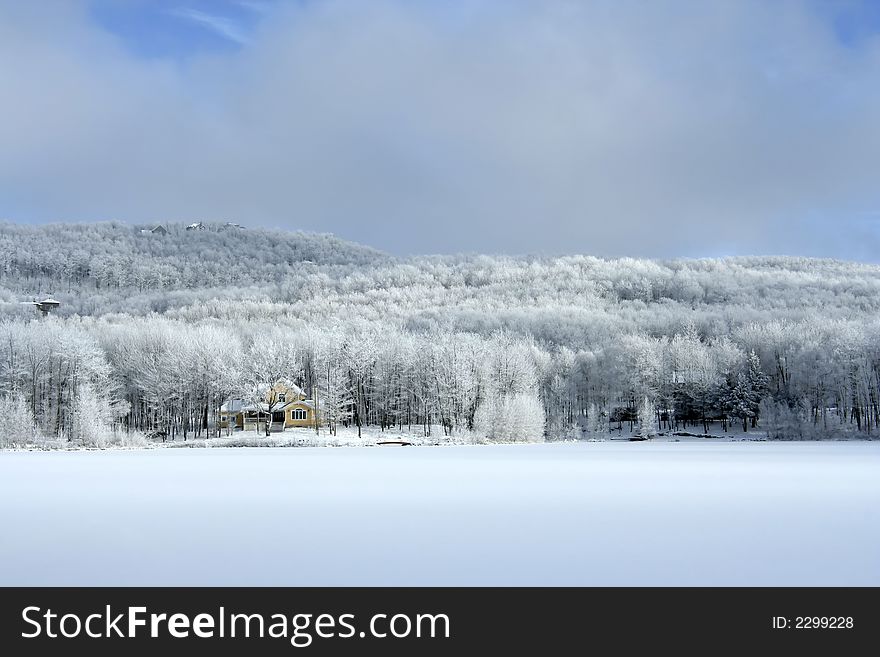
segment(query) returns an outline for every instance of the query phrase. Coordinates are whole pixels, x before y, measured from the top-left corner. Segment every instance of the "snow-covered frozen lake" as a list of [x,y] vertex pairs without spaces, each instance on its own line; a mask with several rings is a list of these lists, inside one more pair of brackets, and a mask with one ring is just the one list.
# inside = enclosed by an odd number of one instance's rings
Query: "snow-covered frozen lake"
[[880,443],[604,443],[424,448],[169,449],[138,451],[0,453],[0,585],[876,585],[880,585]]

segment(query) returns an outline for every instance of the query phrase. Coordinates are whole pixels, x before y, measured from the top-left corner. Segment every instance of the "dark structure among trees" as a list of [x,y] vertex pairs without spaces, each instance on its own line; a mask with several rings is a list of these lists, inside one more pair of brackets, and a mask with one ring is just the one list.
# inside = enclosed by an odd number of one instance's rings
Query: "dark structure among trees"
[[51,313],[57,310],[61,303],[51,297],[47,297],[41,301],[37,301],[27,302],[28,305],[33,305],[41,317],[45,317]]

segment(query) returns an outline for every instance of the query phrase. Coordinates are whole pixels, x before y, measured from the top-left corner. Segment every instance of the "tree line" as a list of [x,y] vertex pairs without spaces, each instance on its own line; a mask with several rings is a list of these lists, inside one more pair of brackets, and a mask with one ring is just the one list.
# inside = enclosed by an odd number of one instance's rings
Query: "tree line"
[[333,433],[340,427],[391,429],[441,437],[467,436],[486,441],[526,441],[607,436],[616,431],[649,435],[669,431],[762,431],[774,438],[816,438],[843,434],[876,435],[880,418],[880,326],[848,323],[749,324],[726,336],[706,340],[693,325],[671,336],[615,335],[599,349],[579,350],[541,345],[535,339],[500,330],[487,335],[434,328],[423,332],[365,320],[319,327],[304,319],[279,322],[192,323],[162,318],[10,320],[0,324],[0,400],[8,426],[3,433],[6,441],[29,442],[43,436],[99,446],[133,433],[168,441],[217,436],[219,406],[232,397],[254,402],[261,382],[296,382],[312,400],[317,395],[322,408],[322,428]]
[[[193,233],[172,225],[168,235],[146,235],[126,224],[32,227],[0,225],[0,240],[6,240],[0,275],[0,404],[11,430],[2,432],[6,441],[48,439],[96,444],[138,435],[174,441],[216,435],[219,404],[230,398],[252,399],[258,384],[287,379],[319,399],[327,432],[341,427],[406,430],[440,438],[462,436],[498,441],[577,438],[623,433],[758,431],[773,438],[817,438],[845,434],[869,436],[878,433],[880,385],[880,266],[803,258],[741,258],[661,261],[572,257],[451,256],[395,258],[330,237],[210,227]],[[173,269],[163,286],[131,279],[132,268],[120,261]],[[20,303],[43,291],[63,302],[57,316],[36,319],[33,307]]]

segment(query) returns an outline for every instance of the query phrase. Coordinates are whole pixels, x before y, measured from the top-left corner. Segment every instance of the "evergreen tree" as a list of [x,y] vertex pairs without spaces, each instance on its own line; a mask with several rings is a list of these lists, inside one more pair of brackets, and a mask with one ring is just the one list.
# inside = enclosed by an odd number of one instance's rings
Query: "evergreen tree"
[[748,357],[745,370],[737,374],[735,383],[730,390],[725,403],[731,415],[741,420],[744,433],[748,431],[749,425],[756,428],[760,410],[761,402],[766,393],[769,379],[761,369],[760,360],[755,352],[751,351]]

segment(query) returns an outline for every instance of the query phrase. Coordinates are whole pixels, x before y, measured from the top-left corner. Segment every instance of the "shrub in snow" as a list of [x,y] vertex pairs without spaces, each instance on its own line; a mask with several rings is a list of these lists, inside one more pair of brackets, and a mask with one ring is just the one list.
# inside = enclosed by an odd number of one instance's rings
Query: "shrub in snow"
[[114,429],[112,437],[112,444],[122,447],[127,447],[131,448],[138,447],[144,447],[149,443],[143,433],[135,431],[130,432]]
[[0,396],[0,417],[4,418],[5,427],[0,433],[0,447],[15,447],[33,443],[37,436],[35,419],[30,406],[22,394]]
[[475,426],[477,433],[485,436],[489,442],[536,442],[543,441],[545,424],[544,411],[540,402],[535,396],[523,393],[491,398],[481,402],[477,409],[475,417]]
[[609,434],[608,417],[606,412],[600,410],[596,405],[591,403],[588,408],[586,417],[583,423],[588,434],[592,436],[603,436]]
[[776,402],[770,399],[766,399],[761,403],[760,408],[761,418],[769,438],[783,440],[802,440],[811,436],[806,435],[809,429],[809,423],[805,421],[802,411],[797,404],[793,406],[786,402]]
[[655,425],[656,416],[654,405],[646,395],[643,400],[638,409],[638,426],[634,435],[652,439],[657,433]]
[[82,384],[78,389],[74,404],[73,419],[71,426],[71,440],[78,441],[87,446],[105,447],[110,444],[112,434],[110,424],[112,419],[109,407],[98,396],[89,384]]

